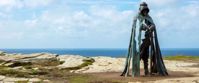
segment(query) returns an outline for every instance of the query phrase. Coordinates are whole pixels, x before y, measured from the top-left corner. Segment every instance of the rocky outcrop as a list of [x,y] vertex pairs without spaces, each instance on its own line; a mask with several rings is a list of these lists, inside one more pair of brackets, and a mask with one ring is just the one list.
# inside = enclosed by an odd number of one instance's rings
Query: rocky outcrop
[[13,66],[18,66],[29,65],[35,63],[45,63],[50,62],[54,60],[57,60],[57,56],[59,55],[47,53],[42,53],[26,54],[10,54],[4,53],[4,55],[2,56],[0,56],[0,60],[2,63],[0,65],[8,66],[15,67]]
[[[0,51],[0,68],[0,75],[6,75],[4,76],[0,76],[0,82],[8,81],[11,80],[30,81],[36,80],[40,80],[41,79],[33,78],[18,78],[17,76],[26,76],[43,75],[47,74],[52,71],[57,72],[64,72],[69,70],[70,72],[79,73],[90,73],[109,72],[120,72],[123,70],[125,63],[125,58],[117,58],[101,56],[95,57],[86,57],[78,55],[62,55],[58,56],[57,54],[44,53],[24,54],[10,54]],[[199,75],[199,63],[188,62],[180,61],[174,61],[164,60],[164,62],[166,66],[169,71],[178,71],[190,73],[198,77]],[[184,79],[172,79],[170,80],[161,80],[156,82],[156,81],[151,82],[151,83],[168,82],[172,81],[173,82],[178,81]],[[186,81],[181,81],[177,83],[190,82],[189,80],[184,80]],[[191,81],[195,80],[198,81],[198,78],[193,78]],[[143,68],[143,64],[141,60],[141,66],[139,67]],[[16,76],[16,77],[12,77],[12,76]]]
[[63,64],[56,66],[59,68],[63,68],[74,67],[78,66],[82,64],[84,59],[85,59],[87,58],[82,56],[76,55],[77,56],[71,55],[64,55],[57,57],[59,60],[65,62]]
[[85,67],[74,72],[79,73],[86,73],[101,72],[117,72],[122,71],[124,63],[124,59],[122,58],[116,58],[106,57],[100,56],[102,57],[92,57],[95,61],[93,64]]
[[[123,58],[117,58],[98,56],[100,57],[91,57],[96,61],[93,64],[82,68],[83,69],[76,70],[73,72],[80,73],[86,73],[101,72],[121,72],[123,70],[125,62],[125,59]],[[198,65],[199,63],[186,62],[182,61],[174,61],[164,60],[166,67],[169,71],[179,71],[193,73],[198,76],[199,74],[199,67],[195,67],[192,65]],[[143,68],[143,62],[141,61],[140,67]]]
[[45,53],[41,53],[27,54],[8,54],[3,52],[2,56],[0,56],[0,60],[7,61],[23,60],[40,59],[50,59],[55,58],[59,55],[55,54]]
[[94,65],[92,64],[96,61],[92,58],[80,56],[66,55],[62,56],[60,56],[58,57],[60,61],[65,62],[63,64],[56,66],[60,69],[70,70],[70,72],[75,72],[77,70],[81,69],[90,65]]
[[[25,54],[8,54],[4,52],[0,51],[0,65],[4,65],[13,67],[16,66],[20,66],[33,64],[38,63],[46,63],[48,64],[54,61],[55,62],[57,61],[62,63],[59,64],[58,62],[56,67],[60,69],[76,67],[81,66],[82,68],[81,69],[73,70],[71,71],[78,73],[83,73],[102,72],[121,72],[123,69],[125,62],[125,58],[117,58],[101,56],[95,57],[86,57],[78,55],[62,55],[58,56],[57,54],[43,53]],[[179,61],[172,61],[164,60],[166,66],[168,70],[173,71],[193,71],[197,73],[199,69],[199,67],[191,67],[189,66],[196,65],[199,63],[194,63]],[[94,61],[90,64],[89,62],[89,65],[85,65],[85,61],[83,61],[88,59],[93,59]],[[143,64],[141,61],[141,68],[143,68]],[[82,66],[82,64],[84,64],[84,65]]]
[[165,60],[164,62],[166,63],[166,67],[171,71],[180,71],[184,72],[189,71],[194,72],[195,70],[195,72],[199,71],[199,67],[191,67],[198,64],[199,64],[199,63],[195,63],[180,61],[171,61]]

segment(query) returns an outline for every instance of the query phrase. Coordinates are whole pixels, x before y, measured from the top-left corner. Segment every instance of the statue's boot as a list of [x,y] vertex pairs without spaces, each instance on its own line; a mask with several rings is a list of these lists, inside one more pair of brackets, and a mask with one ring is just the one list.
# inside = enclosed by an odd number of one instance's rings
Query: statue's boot
[[147,76],[149,75],[148,64],[148,59],[145,59],[144,62],[144,69],[145,73],[144,71],[146,77]]

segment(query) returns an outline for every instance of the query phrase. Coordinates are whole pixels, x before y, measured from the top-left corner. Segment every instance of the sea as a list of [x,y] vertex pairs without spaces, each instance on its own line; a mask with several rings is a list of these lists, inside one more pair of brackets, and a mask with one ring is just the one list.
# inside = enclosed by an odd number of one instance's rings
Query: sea
[[[79,55],[88,57],[101,56],[118,57],[126,57],[127,53],[128,53],[127,49],[123,48],[119,49],[121,48],[115,49],[116,48],[112,49],[103,48],[105,49],[99,48],[101,49],[97,48],[94,48],[90,49],[92,48],[87,49],[89,48],[74,49],[70,48],[72,49],[66,48],[68,49],[59,48],[61,49],[57,48],[59,49],[55,48],[57,49],[0,49],[0,51],[4,51],[8,53],[19,53],[23,54],[40,53],[51,53],[61,55]],[[162,55],[165,56],[174,56],[178,55],[195,56],[199,56],[199,48],[163,48],[165,49],[161,49]]]

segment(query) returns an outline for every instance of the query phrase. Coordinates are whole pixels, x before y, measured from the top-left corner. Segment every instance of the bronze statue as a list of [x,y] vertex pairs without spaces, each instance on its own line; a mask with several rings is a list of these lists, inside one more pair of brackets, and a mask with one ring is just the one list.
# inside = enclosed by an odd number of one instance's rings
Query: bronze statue
[[[163,61],[161,52],[158,41],[156,29],[155,25],[152,19],[148,13],[150,11],[146,2],[142,2],[140,5],[139,11],[137,15],[135,17],[133,21],[132,31],[131,35],[130,42],[128,50],[128,54],[126,58],[126,64],[122,74],[120,75],[123,76],[128,76],[130,71],[129,68],[131,61],[132,63],[132,77],[139,76],[140,76],[140,60],[143,60],[144,64],[145,75],[150,75],[157,74],[165,76],[168,75],[166,68]],[[136,33],[136,25],[138,20],[139,21],[139,25],[138,29],[139,31],[140,32]],[[148,65],[148,61],[150,55],[150,70],[149,72]],[[142,32],[144,32],[145,38],[143,39],[141,38]],[[136,40],[136,35],[138,36]]]

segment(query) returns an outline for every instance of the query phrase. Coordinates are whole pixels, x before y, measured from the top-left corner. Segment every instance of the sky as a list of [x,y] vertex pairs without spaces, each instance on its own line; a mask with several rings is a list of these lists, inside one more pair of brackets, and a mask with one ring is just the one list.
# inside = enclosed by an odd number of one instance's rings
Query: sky
[[158,32],[158,37],[161,48],[199,48],[199,0],[0,0],[0,48],[127,48],[129,43],[132,23],[133,17],[137,14],[140,2],[145,1],[147,2],[150,9],[150,14],[154,21]]

